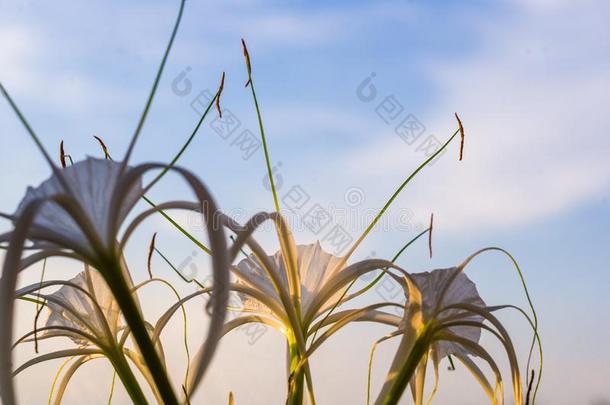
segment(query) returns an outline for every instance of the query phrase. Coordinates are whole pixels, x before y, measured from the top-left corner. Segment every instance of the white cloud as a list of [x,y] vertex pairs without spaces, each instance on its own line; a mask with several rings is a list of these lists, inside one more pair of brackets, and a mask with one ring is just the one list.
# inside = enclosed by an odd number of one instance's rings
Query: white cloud
[[[527,15],[498,29],[485,22],[486,44],[480,52],[461,61],[445,60],[430,63],[430,75],[442,92],[435,112],[446,112],[447,118],[440,120],[425,119],[434,128],[455,128],[450,115],[455,109],[460,112],[467,131],[465,160],[459,163],[447,156],[455,156],[457,144],[438,164],[422,175],[428,177],[417,181],[409,193],[409,206],[418,211],[433,211],[443,218],[443,227],[454,229],[518,225],[558,214],[601,197],[610,187],[610,167],[607,156],[610,149],[610,140],[606,135],[610,129],[606,109],[610,102],[610,74],[599,66],[608,65],[609,59],[604,52],[591,52],[601,32],[609,33],[607,27],[600,24],[596,16],[582,10],[578,5],[572,5],[570,10],[562,9],[561,18],[539,18],[547,13],[557,17],[556,10],[533,7],[524,11]],[[358,176],[379,183],[380,173],[403,173],[418,160],[424,160],[396,138],[376,146],[368,145],[355,153],[348,159],[349,165]],[[409,157],[415,159],[410,163],[404,163]]]

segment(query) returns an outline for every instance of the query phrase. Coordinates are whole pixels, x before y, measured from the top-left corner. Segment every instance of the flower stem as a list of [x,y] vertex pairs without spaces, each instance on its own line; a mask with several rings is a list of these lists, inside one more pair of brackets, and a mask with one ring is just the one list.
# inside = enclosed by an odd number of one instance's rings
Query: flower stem
[[[302,405],[304,396],[304,368],[299,366],[302,357],[300,353],[296,339],[293,337],[289,337],[288,341],[289,361],[288,397],[286,403],[288,405]],[[298,370],[295,372],[298,367]]]
[[374,227],[383,215],[402,191],[418,173],[440,154],[452,141],[460,131],[458,128],[451,136],[436,152],[427,159],[413,172],[407,177],[395,191],[365,230],[353,245],[337,266],[338,268],[346,263],[349,258]]
[[247,48],[244,40],[242,39],[242,43],[248,76],[248,80],[245,87],[250,87],[256,111],[257,117],[264,153],[267,170],[273,196],[275,209],[279,213],[280,208],[272,170],[271,167],[269,154],[266,139],[262,118],[258,101],[252,78],[252,73],[251,62]]
[[123,279],[121,265],[115,260],[111,260],[109,266],[103,266],[109,270],[104,272],[105,280],[111,289],[114,296],[129,327],[150,372],[153,378],[158,390],[166,405],[178,405],[177,399],[173,390],[165,369],[158,355],[147,331],[139,310],[132,296],[131,291]]
[[181,0],[179,11],[170,38],[159,67],[156,74],[154,82],[143,111],[138,122],[136,129],[133,135],[123,161],[123,165],[126,166],[143,127],[154,98],[172,46],[178,30],[183,13],[185,4],[185,0]]
[[419,364],[422,359],[427,353],[429,349],[436,331],[436,326],[428,323],[423,329],[421,333],[417,338],[409,352],[408,358],[400,370],[386,397],[381,399],[383,405],[397,405],[403,393],[414,374],[417,370]]
[[110,403],[114,389],[114,384],[115,376],[118,375],[125,388],[134,404],[141,404],[146,405],[148,402],[143,392],[128,363],[120,350],[114,350],[114,352],[110,355],[108,357],[112,364],[115,371],[113,376],[112,389],[108,403]]

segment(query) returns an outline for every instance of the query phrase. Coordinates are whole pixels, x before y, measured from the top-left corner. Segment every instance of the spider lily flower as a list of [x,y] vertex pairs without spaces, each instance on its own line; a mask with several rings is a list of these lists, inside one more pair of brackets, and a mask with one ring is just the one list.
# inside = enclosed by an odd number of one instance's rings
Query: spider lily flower
[[[86,268],[87,269],[68,282],[82,289],[77,289],[69,285],[65,285],[48,297],[47,303],[50,313],[45,326],[46,330],[40,337],[50,336],[52,330],[61,327],[69,328],[75,330],[80,330],[97,337],[101,340],[114,339],[122,328],[120,322],[120,312],[119,307],[110,290],[99,273]],[[90,342],[81,337],[69,336],[78,346],[85,346]]]
[[[502,375],[494,359],[479,343],[482,330],[490,332],[501,342],[508,356],[511,372],[515,405],[523,404],[523,395],[518,362],[510,336],[497,318],[491,313],[494,309],[487,306],[478,294],[475,284],[462,272],[470,258],[460,266],[446,269],[440,269],[430,272],[411,274],[421,293],[422,305],[418,311],[406,311],[404,317],[398,325],[399,331],[393,335],[402,335],[402,339],[378,398],[376,404],[397,404],[406,386],[410,385],[415,404],[419,405],[423,403],[425,374],[428,360],[432,360],[437,381],[429,399],[428,404],[436,392],[439,362],[445,357],[452,355],[462,362],[478,381],[493,404],[503,404],[504,400]],[[494,389],[481,370],[472,359],[473,356],[482,358],[489,366],[495,375],[496,382]]]
[[[199,384],[215,351],[224,321],[228,292],[225,287],[228,281],[225,238],[223,229],[215,229],[208,219],[218,210],[206,188],[190,172],[173,167],[174,161],[169,165],[148,164],[130,168],[128,164],[149,112],[184,12],[185,0],[181,0],[176,20],[153,84],[122,162],[87,163],[76,164],[71,168],[61,169],[55,165],[34,131],[1,82],[0,91],[52,169],[53,175],[50,180],[30,193],[30,200],[25,199],[14,217],[15,227],[13,232],[0,236],[0,242],[9,242],[0,282],[0,339],[0,397],[5,405],[15,404],[15,395],[11,377],[12,361],[10,348],[13,336],[14,296],[20,270],[44,258],[56,255],[81,259],[99,271],[109,286],[120,307],[165,403],[174,405],[178,402],[168,377],[151,341],[121,270],[120,262],[121,250],[117,249],[118,232],[127,214],[135,203],[135,196],[141,197],[148,188],[138,192],[143,174],[154,169],[163,169],[163,174],[170,169],[179,173],[195,193],[199,205],[203,206],[211,248],[215,252],[212,261],[215,283],[214,293],[209,306],[213,311],[208,335],[194,368],[193,390]],[[34,241],[34,246],[43,250],[21,260],[26,240]],[[85,169],[93,166],[101,170],[102,174]],[[137,403],[145,403],[145,398],[131,398]],[[73,168],[72,175],[64,173]],[[196,131],[204,118],[203,114]],[[105,180],[103,174],[110,175]]]
[[[301,304],[301,312],[306,313],[310,310],[313,300],[328,280],[341,269],[335,266],[341,259],[323,250],[319,242],[313,244],[296,246],[297,261],[299,280],[299,292]],[[237,276],[237,283],[247,285],[267,292],[268,295],[278,302],[280,301],[279,295],[275,290],[272,281],[265,272],[262,265],[254,254],[249,257],[240,261],[232,270]],[[272,263],[277,272],[280,276],[281,288],[287,291],[289,290],[286,268],[282,253],[278,251],[272,256],[268,256],[268,260]],[[262,314],[270,314],[273,312],[259,301],[243,293],[239,293],[244,312],[258,312]],[[333,294],[324,307],[316,311],[316,316],[324,312],[345,290],[345,285]]]
[[[331,264],[340,259],[322,250],[318,242],[314,244],[297,246],[299,269],[305,276],[301,286],[301,300],[296,307],[290,299],[290,292],[281,252],[260,261],[252,255],[231,268],[237,276],[236,282],[230,285],[230,289],[237,293],[241,306],[237,305],[230,309],[243,314],[229,320],[225,325],[223,335],[228,333],[243,325],[250,323],[260,323],[271,327],[284,335],[287,342],[287,370],[289,375],[288,398],[287,402],[293,404],[302,404],[304,392],[302,384],[306,381],[311,404],[315,404],[312,382],[307,360],[320,345],[348,323],[358,321],[371,321],[386,324],[392,324],[394,315],[378,311],[384,307],[401,305],[390,303],[379,303],[355,310],[341,311],[326,319],[319,320],[336,302],[351,281],[368,272],[392,266],[392,263],[381,260],[373,260],[357,263],[356,267],[348,266],[339,269],[345,274],[329,274],[325,276],[324,272],[332,269]],[[159,335],[179,306],[190,299],[208,292],[207,288],[191,294],[176,304],[162,316],[160,321],[155,327],[155,338]],[[270,269],[278,276],[279,290],[273,284],[264,269]],[[307,345],[307,340],[323,327],[330,327]],[[311,321],[307,322],[305,317],[308,312],[314,315]]]
[[[242,226],[223,214],[219,215],[221,222],[237,235],[229,250],[229,259],[233,262],[245,244],[252,250],[253,255],[231,267],[238,280],[229,287],[242,298],[244,306],[241,310],[247,314],[228,321],[224,329],[225,334],[246,323],[256,322],[269,325],[285,335],[288,345],[288,370],[289,374],[288,403],[302,403],[304,391],[303,383],[307,383],[310,402],[315,403],[312,384],[307,359],[323,342],[348,323],[356,321],[371,321],[387,323],[389,318],[378,310],[388,306],[402,306],[395,303],[380,303],[356,310],[350,310],[335,314],[331,317],[319,320],[322,315],[337,304],[350,282],[367,273],[380,269],[394,269],[401,272],[402,277],[393,275],[403,281],[406,289],[415,297],[419,295],[415,284],[409,279],[409,275],[391,262],[377,259],[367,260],[349,265],[345,265],[345,258],[334,256],[324,251],[319,244],[296,246],[291,232],[282,216],[276,212],[258,214]],[[274,222],[280,244],[280,251],[272,256],[268,256],[252,236],[255,229],[268,219]],[[206,293],[208,289],[203,289],[186,297],[163,315],[155,328],[155,339],[162,330],[178,307],[188,300]],[[194,204],[183,202],[165,208],[198,209]],[[315,335],[318,329],[329,327],[316,340]],[[340,300],[342,304],[350,299],[351,295]],[[307,340],[313,336],[311,343],[307,345]]]
[[[13,299],[19,273],[22,269],[50,256],[67,256],[83,261],[98,271],[111,290],[120,307],[164,401],[171,403],[177,402],[168,378],[142,321],[140,311],[132,297],[125,268],[122,264],[122,249],[128,238],[119,236],[119,231],[129,213],[147,188],[142,187],[142,176],[152,169],[167,169],[166,165],[146,164],[131,168],[119,162],[89,158],[71,166],[61,169],[38,187],[29,189],[13,217],[15,227],[13,231],[0,237],[0,241],[9,241],[0,286],[0,326],[7,332],[0,335],[0,359],[2,363],[0,374],[0,387],[5,404],[14,404],[14,395],[12,386],[10,349],[12,337]],[[223,287],[228,281],[226,246],[223,228],[216,229],[211,221],[207,221],[218,210],[207,190],[194,175],[183,169],[171,167],[187,181],[204,211],[211,245],[215,253],[212,259],[216,287],[210,304],[213,309],[212,324],[198,364],[194,368],[193,388],[197,386],[207,367],[220,337],[229,293]],[[21,258],[26,240],[30,240],[39,251],[25,258]],[[143,398],[133,398],[137,402],[143,402]]]
[[[72,361],[71,367],[65,372],[55,396],[55,403],[60,403],[70,380],[81,366],[94,359],[107,358],[124,383],[131,395],[144,396],[127,361],[128,358],[144,376],[157,400],[162,401],[151,375],[139,351],[126,348],[125,342],[130,330],[122,324],[120,309],[118,304],[100,273],[86,266],[84,271],[68,281],[58,280],[39,283],[19,289],[16,294],[19,298],[31,296],[43,300],[49,311],[49,316],[45,325],[24,335],[14,343],[13,348],[22,343],[61,337],[71,339],[78,347],[70,349],[60,350],[36,357],[26,362],[14,371],[14,376],[35,365],[50,360],[68,357],[68,362]],[[43,294],[41,290],[60,285],[60,289],[50,294]],[[163,360],[163,349],[158,343],[157,351]]]

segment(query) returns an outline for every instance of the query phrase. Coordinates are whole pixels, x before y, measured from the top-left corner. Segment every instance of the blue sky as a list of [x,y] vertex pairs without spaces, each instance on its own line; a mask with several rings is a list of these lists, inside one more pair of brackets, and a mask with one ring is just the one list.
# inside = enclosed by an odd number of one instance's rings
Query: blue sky
[[[246,76],[239,40],[247,39],[273,162],[283,180],[281,197],[297,186],[310,197],[304,209],[284,210],[295,226],[298,243],[310,243],[320,236],[298,224],[315,203],[336,214],[333,222],[355,237],[367,224],[359,218],[380,208],[394,189],[426,156],[417,146],[429,135],[443,141],[455,130],[454,110],[460,114],[467,132],[464,162],[457,162],[457,144],[452,145],[438,162],[421,173],[388,213],[386,223],[368,238],[356,256],[389,257],[435,214],[435,256],[428,260],[425,243],[415,246],[402,263],[411,272],[455,264],[482,246],[498,245],[510,250],[520,261],[539,311],[547,359],[540,404],[590,403],[610,396],[606,383],[610,374],[610,356],[604,348],[610,332],[605,323],[610,305],[606,292],[609,285],[610,166],[608,162],[610,121],[605,110],[610,100],[608,4],[602,1],[523,0],[490,2],[482,1],[285,2],[256,0],[205,2],[190,0],[151,114],[135,153],[134,161],[169,161],[199,118],[190,104],[202,90],[215,90],[222,70],[227,74],[223,103],[242,124],[226,141],[206,124],[181,162],[208,183],[222,208],[243,220],[252,213],[273,208],[271,196],[263,185],[264,163],[260,150],[247,160],[232,142],[244,128],[258,135],[255,112],[245,84]],[[48,2],[24,0],[0,4],[0,78],[19,103],[49,150],[56,154],[61,140],[74,158],[101,154],[91,136],[102,135],[115,156],[121,156],[136,124],[177,11],[177,1],[135,2]],[[275,382],[283,377],[283,345],[271,331],[251,348],[240,335],[228,338],[201,393],[219,401],[232,389],[249,403],[278,402],[283,394]],[[348,329],[315,358],[320,403],[362,402],[364,391],[348,388],[363,386],[369,345],[386,330],[358,325]],[[2,211],[12,213],[28,185],[36,185],[49,175],[47,167],[7,106],[0,104]],[[472,275],[488,304],[525,303],[522,291],[506,260],[490,256],[473,264]],[[142,265],[149,236],[158,229],[162,245],[180,262],[193,248],[160,220],[148,224],[130,250],[130,260]],[[438,403],[480,404],[481,394],[469,378],[459,371],[443,373]],[[397,122],[411,114],[426,128],[424,134],[410,146],[394,132]],[[24,403],[35,403],[46,396],[50,367],[20,378],[19,384],[40,383],[40,392],[24,392]],[[83,370],[71,401],[83,392],[98,392],[86,377],[108,371],[102,365]],[[169,176],[153,193],[157,201],[172,198],[186,189]],[[378,114],[378,104],[392,95],[402,111],[389,125]],[[368,103],[358,97],[358,86],[372,73],[377,96]],[[173,80],[188,67],[191,92],[181,97],[174,92]],[[526,351],[527,331],[523,322],[508,314],[506,319]],[[378,384],[392,353],[389,344],[376,363]],[[261,235],[270,251],[276,248],[271,235]],[[356,205],[346,200],[347,193],[356,193]],[[61,264],[57,274],[71,272]],[[200,256],[202,273],[207,264]]]

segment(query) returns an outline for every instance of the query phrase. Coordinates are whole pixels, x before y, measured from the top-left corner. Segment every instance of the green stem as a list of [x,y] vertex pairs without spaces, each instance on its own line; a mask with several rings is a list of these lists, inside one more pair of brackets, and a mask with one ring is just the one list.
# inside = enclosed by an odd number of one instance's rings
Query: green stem
[[[211,250],[200,242],[200,241],[187,231],[181,226],[172,218],[162,210],[158,212],[169,222],[177,229],[197,246],[202,250],[208,254],[212,254]],[[142,198],[150,205],[154,208],[156,207],[155,203],[144,195]]]
[[[186,141],[178,152],[167,166],[151,181],[147,187],[148,190],[163,177],[177,162],[186,150],[198,132],[206,117],[210,110],[213,105],[214,101],[219,97],[222,90],[219,87],[219,89],[206,108],[195,127]],[[151,202],[144,197],[147,202]]]
[[173,263],[157,248],[155,248],[155,252],[159,254],[159,255],[182,280],[187,283],[194,283],[198,285],[201,289],[205,289],[205,286],[199,282],[196,278],[188,279],[183,275],[179,269],[177,269]]
[[341,266],[346,263],[347,260],[360,244],[366,237],[398,196],[403,190],[417,174],[433,160],[447,147],[460,131],[458,128],[452,135],[436,152],[427,159],[405,180],[403,182],[396,190],[363,233],[354,244],[347,254],[344,257],[340,264]]
[[280,208],[275,185],[271,168],[270,160],[263,124],[258,101],[255,90],[251,75],[250,74],[249,80],[249,84],[252,94],[254,102],[258,120],[259,128],[261,135],[262,143],[264,152],[268,175],[270,181],[274,202],[275,210],[279,213]]
[[[325,323],[326,319],[330,316],[343,300],[351,288],[355,283],[358,279],[357,278],[352,281],[330,309],[326,314],[322,320],[318,325],[317,329],[313,332],[312,342],[315,341],[319,328]],[[391,260],[393,264],[407,248],[425,234],[430,231],[430,227],[417,235],[413,238],[398,251]],[[376,283],[380,281],[386,273],[382,271],[373,281],[354,294],[354,297],[358,296],[363,294],[373,287]]]
[[110,391],[107,403],[109,405],[113,402],[112,401],[114,394],[116,378],[117,374],[116,371],[114,371],[111,383]]
[[401,397],[422,359],[428,352],[432,340],[437,329],[436,329],[435,325],[429,323],[424,328],[422,332],[415,342],[409,353],[407,360],[404,365],[400,370],[396,379],[382,403],[384,405],[397,405]]
[[137,344],[149,370],[154,380],[158,390],[166,405],[178,405],[178,401],[173,390],[165,369],[151,340],[138,308],[129,288],[123,279],[121,267],[116,260],[110,260],[108,265],[101,267],[109,269],[109,271],[104,272],[107,284],[111,289],[114,296]]
[[[299,366],[302,357],[298,347],[297,340],[293,337],[289,337],[288,341],[289,361],[290,359],[289,370],[288,395],[286,403],[288,405],[302,405],[304,397],[304,368]],[[296,374],[293,374],[297,368]]]
[[57,170],[50,156],[34,131],[27,120],[0,81],[0,92],[7,100],[9,104],[26,130],[42,154],[45,159],[53,169],[54,171]]
[[143,127],[157,90],[165,66],[182,18],[185,4],[185,0],[181,0],[179,11],[168,44],[166,48],[161,62],[156,74],[154,82],[148,98],[143,111],[138,122],[136,129],[130,143],[124,159],[123,160],[123,165],[126,165],[130,158],[131,154]]
[[115,371],[115,375],[113,375],[112,389],[108,403],[110,403],[114,389],[114,379],[117,374],[134,404],[141,404],[146,405],[149,403],[141,389],[139,384],[128,363],[121,352],[119,350],[115,350],[111,353],[107,353],[108,357],[112,364]]

